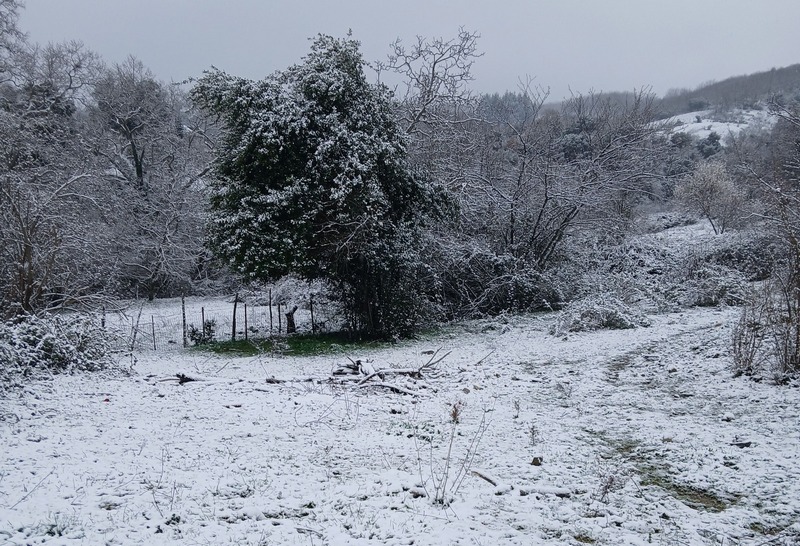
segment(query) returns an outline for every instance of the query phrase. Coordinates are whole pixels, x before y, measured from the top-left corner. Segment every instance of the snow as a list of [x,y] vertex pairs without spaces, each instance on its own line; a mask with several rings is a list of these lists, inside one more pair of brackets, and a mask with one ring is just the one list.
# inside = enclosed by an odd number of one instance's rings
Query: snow
[[[712,110],[704,110],[682,114],[668,119],[666,123],[674,126],[671,131],[672,133],[685,132],[696,140],[706,139],[712,132],[716,132],[722,139],[722,144],[726,143],[724,138],[730,135],[736,135],[742,131],[763,128],[770,129],[777,119],[765,109],[758,110],[752,109],[745,110],[741,109],[737,109],[721,114],[717,114]],[[724,120],[719,118],[724,116]]]
[[[183,350],[141,351],[134,369],[64,376],[30,383],[24,392],[7,392],[0,405],[0,544],[457,544],[764,544],[796,544],[800,533],[799,389],[731,376],[728,338],[737,310],[721,308],[652,316],[649,328],[549,335],[557,314],[507,317],[501,329],[488,320],[450,326],[435,337],[346,355],[230,358]],[[369,362],[375,369],[420,367],[437,348],[453,352],[421,381],[401,383],[417,396],[327,381],[331,373],[350,358]],[[432,502],[437,484],[446,490],[447,507]],[[180,371],[203,380],[180,385],[172,379]],[[460,405],[459,424],[452,425],[452,405]]]

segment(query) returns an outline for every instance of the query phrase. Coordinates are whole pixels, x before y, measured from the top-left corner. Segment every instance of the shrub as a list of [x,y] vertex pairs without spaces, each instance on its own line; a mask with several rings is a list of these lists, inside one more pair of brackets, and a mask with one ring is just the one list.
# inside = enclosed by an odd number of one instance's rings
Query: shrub
[[52,372],[70,372],[76,370],[84,370],[95,371],[104,368],[113,362],[111,346],[108,334],[87,317],[73,315],[38,317],[28,316],[0,324],[0,374],[4,379],[17,374],[30,375],[38,370],[48,370]]
[[433,281],[438,297],[433,299],[442,305],[442,313],[447,319],[470,318],[504,313],[557,308],[565,295],[557,278],[547,272],[541,272],[528,263],[509,254],[499,255],[487,246],[473,243],[451,244],[432,244],[427,251],[434,268]]
[[202,324],[202,331],[193,324],[189,325],[187,335],[190,341],[195,345],[206,345],[212,343],[214,340],[216,328],[216,321],[213,319],[208,319]]
[[745,196],[728,172],[723,163],[713,161],[700,164],[692,175],[680,183],[675,190],[676,195],[685,205],[688,209],[702,214],[710,223],[715,234],[722,234],[729,228],[741,225],[745,203]]
[[777,275],[749,300],[733,330],[732,340],[733,370],[735,375],[743,374],[757,376],[768,374],[779,383],[800,375],[800,290],[795,276],[790,273],[783,276]]
[[742,305],[748,301],[750,292],[750,287],[743,275],[737,271],[727,267],[713,264],[704,263],[692,269],[682,283],[675,287],[676,299],[683,307],[709,307],[719,305]]
[[591,296],[571,303],[564,309],[561,315],[550,331],[552,335],[562,335],[569,332],[589,331],[601,329],[629,329],[650,326],[650,321],[646,316],[627,305],[618,298],[605,294],[603,295]]
[[675,310],[675,302],[668,299],[669,283],[676,265],[676,259],[664,246],[645,239],[625,239],[619,242],[600,239],[573,246],[569,261],[572,291],[569,295],[575,300],[598,294],[604,294],[606,298],[612,296],[627,305],[632,305],[650,312],[659,312]]
[[729,244],[713,250],[704,257],[707,262],[730,268],[742,273],[748,281],[764,281],[771,277],[775,269],[775,264],[786,261],[785,253],[776,239],[768,234],[736,240],[733,244]]

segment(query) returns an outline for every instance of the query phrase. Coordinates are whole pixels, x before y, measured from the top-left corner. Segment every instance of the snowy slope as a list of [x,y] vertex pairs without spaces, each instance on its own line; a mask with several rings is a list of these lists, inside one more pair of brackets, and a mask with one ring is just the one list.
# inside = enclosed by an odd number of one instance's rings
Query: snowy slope
[[764,128],[769,129],[775,122],[775,117],[770,115],[766,109],[756,110],[742,110],[738,109],[724,114],[724,120],[712,110],[705,110],[688,113],[672,117],[664,122],[672,126],[671,133],[685,132],[696,140],[705,139],[714,131],[722,138],[722,144],[729,135],[735,135],[744,130],[754,130]]

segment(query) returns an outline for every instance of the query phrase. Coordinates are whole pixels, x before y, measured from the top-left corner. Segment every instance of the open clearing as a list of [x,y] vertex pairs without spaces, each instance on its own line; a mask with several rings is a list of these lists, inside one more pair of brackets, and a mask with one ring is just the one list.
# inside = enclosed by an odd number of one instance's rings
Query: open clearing
[[[195,351],[141,352],[132,371],[60,376],[6,393],[0,403],[0,544],[413,544],[420,545],[469,544],[665,544],[784,545],[800,543],[800,416],[800,389],[731,377],[729,350],[730,329],[736,309],[703,309],[653,317],[651,328],[581,333],[558,338],[547,333],[555,314],[472,322],[453,326],[431,338],[358,353],[299,358],[267,355],[244,358],[218,357]],[[399,378],[385,380],[420,393],[416,396],[398,394],[388,389],[327,382],[333,370],[351,358],[369,362],[377,368],[422,366],[434,350],[453,351],[422,380]],[[178,386],[176,372],[204,379]],[[453,405],[460,408],[454,425]]]

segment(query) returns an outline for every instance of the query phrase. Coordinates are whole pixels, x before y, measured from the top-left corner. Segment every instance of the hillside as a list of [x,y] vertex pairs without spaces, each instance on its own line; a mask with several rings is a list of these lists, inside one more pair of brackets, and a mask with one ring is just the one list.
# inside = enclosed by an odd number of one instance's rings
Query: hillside
[[700,85],[695,90],[674,90],[668,93],[661,99],[659,107],[664,118],[691,112],[711,108],[726,110],[737,108],[751,108],[774,95],[797,96],[800,92],[800,64],[795,64],[790,66],[747,75],[734,76],[719,82],[712,82]]

